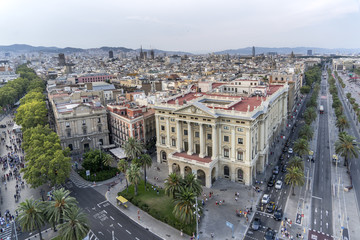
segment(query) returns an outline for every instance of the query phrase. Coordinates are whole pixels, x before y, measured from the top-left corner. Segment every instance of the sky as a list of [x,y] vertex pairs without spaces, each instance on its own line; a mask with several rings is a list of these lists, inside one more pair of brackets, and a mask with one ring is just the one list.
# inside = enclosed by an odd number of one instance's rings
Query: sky
[[138,48],[186,51],[193,52],[209,52],[255,46],[262,47],[301,47],[348,48],[360,48],[360,0],[179,0],[103,0],[99,1],[87,0],[0,0],[0,45],[25,44],[36,46],[47,46],[93,48],[104,46],[117,47]]

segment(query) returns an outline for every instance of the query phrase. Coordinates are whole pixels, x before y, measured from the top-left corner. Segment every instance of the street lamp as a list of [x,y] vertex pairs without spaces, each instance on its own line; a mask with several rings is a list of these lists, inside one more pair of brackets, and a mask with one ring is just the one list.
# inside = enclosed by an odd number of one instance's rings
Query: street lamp
[[101,147],[102,143],[100,142],[98,142],[98,145],[100,153],[100,160],[101,158]]
[[198,205],[197,196],[195,196],[195,201],[196,201],[194,206],[195,208],[195,212],[194,212],[196,215],[196,239],[199,239],[198,230],[198,210],[199,212]]

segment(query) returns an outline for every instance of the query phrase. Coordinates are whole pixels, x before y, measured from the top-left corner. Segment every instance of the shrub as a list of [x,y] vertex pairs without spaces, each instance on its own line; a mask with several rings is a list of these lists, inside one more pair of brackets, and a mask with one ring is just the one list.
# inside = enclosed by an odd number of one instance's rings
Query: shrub
[[[100,171],[96,172],[89,172],[91,173],[89,177],[89,179],[86,175],[86,170],[84,169],[78,170],[79,175],[84,179],[86,180],[93,181],[103,181],[111,178],[116,176],[118,170],[119,169],[110,167],[112,168],[107,167]],[[96,177],[93,175],[96,174]]]

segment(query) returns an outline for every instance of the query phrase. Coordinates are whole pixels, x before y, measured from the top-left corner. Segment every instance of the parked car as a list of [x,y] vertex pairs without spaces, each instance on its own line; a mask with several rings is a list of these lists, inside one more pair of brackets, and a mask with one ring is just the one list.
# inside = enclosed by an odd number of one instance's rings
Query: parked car
[[282,172],[285,173],[287,172],[287,165],[286,164],[282,166]]
[[2,124],[1,123],[0,128],[6,128],[7,126]]
[[289,148],[288,151],[289,154],[292,154],[293,153],[293,149],[291,148]]
[[278,175],[279,173],[279,166],[275,166],[273,170],[273,174]]
[[261,222],[259,218],[255,218],[251,226],[252,230],[256,231],[260,229],[261,225]]
[[270,228],[268,228],[265,233],[264,238],[264,240],[274,240],[275,238],[275,231]]
[[280,190],[282,188],[282,184],[283,184],[281,180],[277,180],[279,181],[276,181],[275,188],[276,189]]
[[274,219],[277,221],[281,221],[283,216],[283,212],[282,209],[277,209],[274,213]]
[[288,148],[286,147],[284,147],[283,150],[284,153],[288,151]]
[[270,197],[269,194],[264,194],[262,199],[261,202],[261,203],[266,204],[270,201]]
[[276,207],[275,202],[272,202],[272,201],[268,203],[266,210],[268,213],[273,213],[274,212]]

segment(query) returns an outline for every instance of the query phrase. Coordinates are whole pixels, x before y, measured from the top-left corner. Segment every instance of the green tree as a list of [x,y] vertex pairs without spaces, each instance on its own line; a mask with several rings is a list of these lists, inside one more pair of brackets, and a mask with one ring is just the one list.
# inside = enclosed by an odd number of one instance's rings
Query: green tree
[[349,168],[348,160],[351,158],[355,157],[356,158],[358,157],[358,153],[356,152],[360,149],[355,145],[354,146],[353,142],[355,138],[345,132],[341,132],[338,139],[335,143],[335,151],[338,155],[339,154],[344,157],[344,166],[348,166],[346,167]]
[[105,153],[102,153],[102,162],[104,166],[110,167],[114,161],[113,157],[109,154]]
[[146,191],[147,176],[146,169],[150,167],[151,167],[152,163],[152,161],[151,157],[147,154],[143,154],[137,159],[139,160],[133,159],[136,160],[135,163],[137,162],[138,165],[142,167],[143,167],[144,173],[145,189]]
[[195,174],[191,173],[190,173],[186,175],[182,182],[182,187],[192,192],[197,196],[199,196],[201,194],[202,190],[202,188]]
[[65,210],[64,218],[64,222],[60,226],[60,231],[61,239],[66,240],[81,240],[85,238],[90,229],[88,225],[86,214],[85,214],[77,207],[73,206]]
[[185,224],[189,224],[195,221],[196,216],[195,216],[194,212],[196,212],[195,206],[196,202],[195,198],[196,196],[193,192],[188,189],[181,188],[180,192],[176,192],[174,201],[175,205],[173,211],[174,216],[178,219],[183,223]]
[[313,131],[310,125],[306,124],[300,129],[300,130],[299,134],[301,138],[308,139],[306,140],[311,140],[313,136]]
[[294,152],[298,154],[298,155],[302,157],[303,156],[307,154],[308,154],[309,150],[309,144],[307,140],[302,138],[300,139],[298,139],[294,144],[293,148]]
[[45,220],[44,211],[42,207],[42,205],[40,201],[32,199],[25,199],[25,201],[20,203],[20,207],[16,210],[19,212],[19,217],[18,215],[17,220],[20,224],[23,230],[28,231],[32,231],[37,230],[39,233],[40,239],[42,239],[41,228],[45,224]]
[[303,186],[305,182],[304,174],[303,170],[302,170],[297,167],[287,168],[287,172],[285,176],[285,183],[289,185],[291,185],[292,191],[292,195],[295,195],[295,186]]
[[139,181],[140,183],[141,176],[140,169],[138,165],[136,164],[131,164],[129,169],[127,169],[127,171],[126,176],[129,182],[134,185],[135,191],[135,195],[137,195],[137,188]]
[[25,167],[20,171],[24,173],[24,179],[35,188],[44,184],[49,183],[53,185],[64,183],[69,176],[71,171],[71,159],[65,156],[60,144],[60,140],[57,134],[54,132],[47,126],[38,125],[37,127],[26,129],[23,135],[23,147],[26,153],[25,158],[26,163]]
[[132,160],[136,158],[142,154],[143,152],[143,147],[142,143],[137,140],[134,138],[130,137],[126,143],[124,147],[124,151],[126,156]]
[[169,174],[167,179],[166,179],[164,183],[165,189],[165,194],[169,195],[167,196],[173,196],[171,197],[175,198],[175,194],[181,190],[182,186],[182,180],[180,176],[179,177],[176,173],[172,173],[170,174]]
[[300,158],[295,156],[296,157],[292,157],[289,161],[288,164],[288,168],[296,167],[301,170],[303,171],[304,169],[304,164],[303,159]]
[[33,101],[37,101],[42,102],[40,101],[45,101],[45,95],[43,93],[39,92],[31,91],[33,92],[30,92],[23,97],[20,101],[21,106],[22,105],[26,105],[24,104],[29,103]]
[[342,115],[338,117],[335,126],[336,124],[336,126],[339,130],[339,132],[343,132],[345,129],[349,127],[349,124],[346,117],[343,115]]
[[56,230],[55,226],[59,223],[63,223],[64,219],[65,211],[77,205],[77,202],[75,198],[70,196],[70,191],[66,190],[62,187],[61,189],[53,191],[53,196],[51,201],[44,202],[46,203],[46,206],[45,211],[48,221],[53,224],[54,230]]
[[309,125],[315,120],[317,116],[316,111],[314,107],[309,107],[311,108],[307,108],[304,113],[305,122]]
[[128,166],[129,166],[127,161],[124,159],[120,159],[117,166],[120,172],[124,173],[125,177],[127,190],[128,190],[127,172]]
[[300,90],[301,94],[308,94],[309,93],[311,89],[310,86],[306,86],[306,85],[302,87],[301,88]]
[[36,127],[37,125],[41,125],[43,126],[46,124],[47,120],[47,115],[48,111],[47,111],[45,102],[43,101],[36,101],[34,100],[32,101],[20,106],[17,111],[15,118],[16,123],[22,126],[24,129]]

